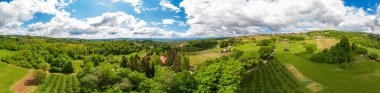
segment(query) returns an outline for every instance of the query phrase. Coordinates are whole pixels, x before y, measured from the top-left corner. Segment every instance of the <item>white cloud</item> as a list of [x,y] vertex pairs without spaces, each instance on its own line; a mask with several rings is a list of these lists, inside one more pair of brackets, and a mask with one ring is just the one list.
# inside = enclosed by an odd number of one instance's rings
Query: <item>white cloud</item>
[[[182,35],[184,34],[173,31],[168,31],[160,28],[152,27],[148,27],[145,21],[137,18],[124,12],[111,12],[103,13],[102,15],[81,20],[70,17],[70,13],[63,10],[71,1],[67,2],[63,2],[59,1],[49,0],[45,2],[38,0],[15,0],[9,3],[0,2],[0,34],[15,35],[23,35],[46,36],[50,37],[71,38],[116,38],[149,38],[174,37],[184,36]],[[50,21],[45,23],[39,22],[30,24],[25,28],[20,26],[26,21],[32,19],[34,14],[38,12],[45,13],[55,15]]]
[[137,13],[141,13],[141,10],[140,10],[142,7],[143,1],[141,0],[112,0],[112,2],[117,2],[121,1],[131,4],[132,7],[134,7],[134,11]]
[[372,22],[371,27],[372,32],[375,33],[380,34],[380,4],[377,9],[377,14],[375,18]]
[[163,19],[162,22],[162,24],[166,25],[173,24],[176,22],[174,19]]
[[366,31],[371,30],[370,25],[376,16],[366,14],[363,9],[344,6],[343,1],[339,0],[184,0],[180,5],[185,10],[190,28],[187,34],[191,36],[207,35],[218,36],[227,36],[242,35],[258,33],[260,30],[265,29],[273,31],[307,31],[311,29],[331,29],[355,31]]
[[73,1],[71,0],[66,0],[66,3],[62,0],[49,0],[45,1],[37,0],[14,0],[9,3],[5,2],[0,2],[0,28],[4,29],[7,28],[19,28],[21,24],[22,25],[24,21],[27,21],[33,18],[33,15],[38,12],[56,15],[61,15],[66,14],[67,16],[67,12],[63,12],[61,9],[65,7],[70,3]]
[[180,12],[180,8],[176,6],[175,6],[168,1],[166,0],[161,0],[159,4],[160,4],[160,7],[161,5],[164,9],[167,8],[171,10],[171,11],[175,11],[176,13]]
[[146,27],[147,23],[144,21],[127,14],[123,12],[111,12],[113,13],[108,12],[96,17],[88,18],[85,20],[79,20],[65,16],[57,16],[53,18],[50,22],[45,23],[37,22],[39,23],[30,24],[28,27],[28,33],[31,35],[50,36],[48,37],[77,38],[123,38],[127,37],[130,38],[146,38],[159,37],[157,38],[164,37],[172,37],[181,36],[181,33],[176,32],[172,31],[168,31],[158,28]]

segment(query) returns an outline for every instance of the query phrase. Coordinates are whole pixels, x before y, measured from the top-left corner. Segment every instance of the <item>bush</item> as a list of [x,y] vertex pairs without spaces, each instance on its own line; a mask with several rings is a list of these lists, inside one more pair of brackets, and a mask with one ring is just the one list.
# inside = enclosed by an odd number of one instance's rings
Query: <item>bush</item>
[[67,64],[63,65],[62,70],[62,72],[67,73],[73,73],[74,70],[72,62],[68,62],[70,63],[65,63]]
[[317,49],[317,45],[315,44],[305,44],[306,52],[309,53],[313,54],[316,49]]
[[47,73],[45,72],[41,69],[34,71],[33,76],[34,79],[37,84],[40,84],[44,83],[45,80],[47,76]]
[[267,46],[263,46],[265,47],[260,47],[260,50],[259,48],[258,52],[261,58],[269,58],[272,53],[272,48]]
[[371,60],[376,60],[378,56],[378,54],[374,53],[370,53],[369,55],[368,53],[368,58],[373,59]]
[[355,54],[367,54],[368,52],[368,50],[364,48],[359,47],[361,48],[356,48],[354,51]]
[[271,40],[267,39],[266,39],[259,41],[257,44],[257,46],[269,46],[271,44]]

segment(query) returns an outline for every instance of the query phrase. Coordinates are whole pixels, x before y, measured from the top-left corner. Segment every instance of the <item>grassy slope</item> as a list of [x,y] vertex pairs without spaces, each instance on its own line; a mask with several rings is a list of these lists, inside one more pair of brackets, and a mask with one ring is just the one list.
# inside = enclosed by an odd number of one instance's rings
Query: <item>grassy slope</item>
[[16,82],[22,78],[24,77],[27,72],[27,69],[19,67],[12,65],[5,64],[1,62],[0,63],[0,93],[12,93],[11,86]]
[[[12,93],[11,86],[19,80],[24,77],[27,72],[27,69],[12,65],[10,65],[0,62],[0,93]],[[11,55],[15,53],[16,52],[4,50],[0,50],[0,58],[2,57]]]
[[[293,54],[299,52],[304,51],[303,47],[300,42],[293,44],[288,44],[282,43],[278,44],[278,48],[277,49],[276,54],[278,58],[281,62],[290,63],[294,65],[298,70],[306,76],[315,81],[322,84],[327,88],[321,92],[336,93],[379,93],[380,91],[379,86],[380,88],[380,80],[378,71],[380,64],[371,62],[372,63],[362,63],[365,65],[355,65],[349,66],[349,69],[342,69],[337,65],[321,63],[312,62],[308,60]],[[368,69],[373,69],[373,71],[360,73],[354,73],[358,70],[361,71],[364,69],[364,71],[368,71]],[[291,50],[288,52],[283,51],[284,46],[288,46]],[[367,67],[371,65],[373,67]]]

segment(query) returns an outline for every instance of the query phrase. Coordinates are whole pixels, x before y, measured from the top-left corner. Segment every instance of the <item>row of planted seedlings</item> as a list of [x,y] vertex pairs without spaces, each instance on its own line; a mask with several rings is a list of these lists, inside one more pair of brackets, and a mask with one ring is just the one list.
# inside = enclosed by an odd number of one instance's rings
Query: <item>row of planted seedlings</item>
[[54,74],[50,74],[46,82],[39,86],[35,92],[33,93],[79,93],[80,91],[80,87],[79,89],[80,84],[76,76],[72,75],[68,75]]
[[246,82],[254,82],[254,84],[249,84],[248,86],[252,88],[249,90],[253,90],[256,93],[297,93],[302,92],[296,89],[299,87],[300,87],[298,82],[296,82],[289,72],[285,69],[283,65],[277,61],[272,61],[270,62],[269,62],[262,67],[257,70],[252,72],[253,73],[249,75],[248,78],[251,78]]

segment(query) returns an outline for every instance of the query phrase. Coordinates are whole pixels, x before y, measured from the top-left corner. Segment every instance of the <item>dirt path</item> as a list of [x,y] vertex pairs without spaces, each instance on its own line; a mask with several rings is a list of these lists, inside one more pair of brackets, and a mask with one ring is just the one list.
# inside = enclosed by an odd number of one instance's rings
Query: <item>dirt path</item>
[[285,66],[293,75],[298,81],[303,82],[309,82],[306,86],[306,88],[310,90],[310,91],[314,93],[317,92],[318,92],[324,89],[324,86],[321,84],[312,80],[305,76],[295,68],[292,64],[288,63],[286,63]]
[[12,87],[13,92],[16,93],[31,93],[36,87],[36,86],[33,79],[33,71],[35,70],[30,70],[32,69],[28,70],[28,72],[22,79],[15,83]]

